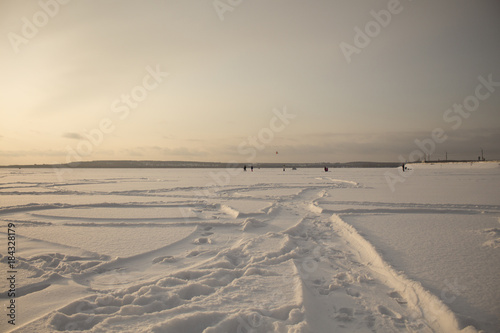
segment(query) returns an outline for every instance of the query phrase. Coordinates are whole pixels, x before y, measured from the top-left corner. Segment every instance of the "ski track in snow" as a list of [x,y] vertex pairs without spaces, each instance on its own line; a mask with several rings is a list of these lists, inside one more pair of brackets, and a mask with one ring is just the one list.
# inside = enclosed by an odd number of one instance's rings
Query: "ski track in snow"
[[[0,196],[55,197],[53,202],[0,206],[0,220],[17,224],[19,243],[29,245],[25,251],[18,250],[18,270],[24,279],[18,290],[18,302],[35,302],[41,298],[54,306],[36,310],[30,320],[13,332],[91,331],[195,333],[232,332],[327,332],[392,332],[447,332],[460,331],[455,315],[436,297],[386,263],[371,244],[342,219],[342,214],[393,214],[420,213],[499,214],[500,205],[428,204],[333,200],[331,190],[363,189],[363,183],[329,177],[315,177],[304,183],[263,183],[225,186],[214,189],[208,197],[197,193],[207,189],[202,186],[180,186],[175,182],[163,182],[156,188],[108,191],[99,187],[125,182],[140,184],[149,178],[88,179],[65,183],[11,182],[0,185]],[[119,233],[122,228],[157,228],[157,232],[180,227],[179,236],[158,247],[153,239],[151,246],[117,257],[69,241],[65,243],[37,233],[37,228],[82,228],[94,232],[106,227]],[[63,305],[55,300],[61,292],[70,291],[75,295]],[[64,202],[66,196],[88,198],[88,202]],[[483,231],[497,240],[497,228]],[[475,332],[475,328],[467,327],[462,332]],[[6,293],[1,289],[4,302]]]

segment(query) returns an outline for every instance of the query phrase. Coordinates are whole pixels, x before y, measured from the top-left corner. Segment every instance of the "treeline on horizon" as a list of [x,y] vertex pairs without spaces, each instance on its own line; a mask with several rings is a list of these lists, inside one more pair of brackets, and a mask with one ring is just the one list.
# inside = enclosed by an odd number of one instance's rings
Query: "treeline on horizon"
[[114,160],[106,161],[88,161],[74,162],[62,164],[45,164],[23,165],[16,165],[0,166],[2,168],[242,168],[246,165],[247,167],[254,166],[254,168],[281,168],[284,166],[287,168],[322,168],[326,167],[333,168],[389,168],[401,166],[401,163],[395,162],[369,162],[323,163],[233,163],[211,162],[168,161],[136,161]]

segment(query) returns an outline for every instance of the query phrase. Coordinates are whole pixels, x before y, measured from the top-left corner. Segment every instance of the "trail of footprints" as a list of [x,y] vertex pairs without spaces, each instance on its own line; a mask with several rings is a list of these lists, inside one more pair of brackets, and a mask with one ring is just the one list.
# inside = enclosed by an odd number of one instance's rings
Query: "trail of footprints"
[[[285,232],[291,236],[300,248],[308,250],[308,255],[295,260],[302,280],[306,287],[316,295],[331,312],[330,317],[334,328],[347,331],[379,331],[384,327],[393,327],[394,331],[413,331],[426,332],[431,331],[426,324],[414,319],[406,301],[399,292],[393,290],[373,276],[367,267],[358,262],[355,255],[351,252],[345,252],[346,244],[335,232],[332,224],[329,220],[329,214],[311,214],[296,226]],[[374,296],[380,295],[380,290],[385,290],[386,298],[380,299]],[[341,306],[337,304],[353,304],[350,306]],[[312,202],[320,201],[317,199]]]
[[[49,322],[50,326],[59,331],[74,330],[89,330],[95,327],[103,330],[115,323],[112,317],[124,320],[141,315],[141,320],[153,324],[157,324],[158,318],[155,314],[162,311],[162,317],[171,318],[192,312],[202,310],[208,303],[219,302],[224,299],[223,295],[232,289],[243,284],[239,280],[251,276],[259,276],[259,280],[276,274],[273,271],[265,268],[285,263],[295,256],[286,245],[274,253],[268,253],[262,256],[252,256],[250,251],[262,240],[251,240],[236,248],[225,249],[210,257],[213,252],[200,249],[174,256],[161,256],[153,259],[151,264],[164,264],[184,260],[200,260],[192,257],[204,256],[210,258],[205,263],[188,269],[184,269],[158,280],[128,287],[121,290],[108,292],[101,290],[94,295],[72,303],[52,315]],[[115,285],[119,285],[121,273],[117,269]],[[279,237],[275,234],[270,234],[266,237]],[[233,318],[234,323],[238,323],[238,318]],[[123,278],[127,278],[128,273],[124,273]],[[210,243],[201,243],[206,247]],[[272,322],[278,318],[270,318]]]

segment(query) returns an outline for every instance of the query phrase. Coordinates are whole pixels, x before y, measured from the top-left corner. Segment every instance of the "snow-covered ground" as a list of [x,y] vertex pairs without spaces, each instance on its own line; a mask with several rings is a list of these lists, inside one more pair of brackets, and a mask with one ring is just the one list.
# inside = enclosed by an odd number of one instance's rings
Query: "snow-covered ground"
[[[0,331],[33,332],[55,332],[59,331],[204,333],[219,332],[455,332],[500,332],[500,168],[497,162],[464,166],[410,165],[411,172],[391,190],[387,182],[387,172],[398,175],[398,169],[331,169],[328,173],[315,169],[290,170],[258,169],[254,171],[197,169],[77,169],[65,172],[62,179],[51,169],[0,169],[0,255],[2,317]],[[9,223],[16,225],[15,326],[9,324],[8,294],[7,237]]]

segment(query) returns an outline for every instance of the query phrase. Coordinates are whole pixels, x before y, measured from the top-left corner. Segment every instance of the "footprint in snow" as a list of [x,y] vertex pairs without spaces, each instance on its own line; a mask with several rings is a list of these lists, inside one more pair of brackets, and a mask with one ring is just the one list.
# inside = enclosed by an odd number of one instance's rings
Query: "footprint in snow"
[[401,296],[399,292],[395,291],[392,292],[387,295],[389,296],[394,299],[395,299],[395,301],[401,305],[406,305],[407,303],[407,301]]
[[209,238],[205,237],[201,237],[194,240],[193,243],[197,245],[208,244],[213,244],[213,240]]
[[406,321],[405,317],[400,315],[400,314],[394,312],[388,308],[380,304],[377,308],[380,314],[381,314],[385,316],[390,317],[396,326],[405,327],[405,323]]

